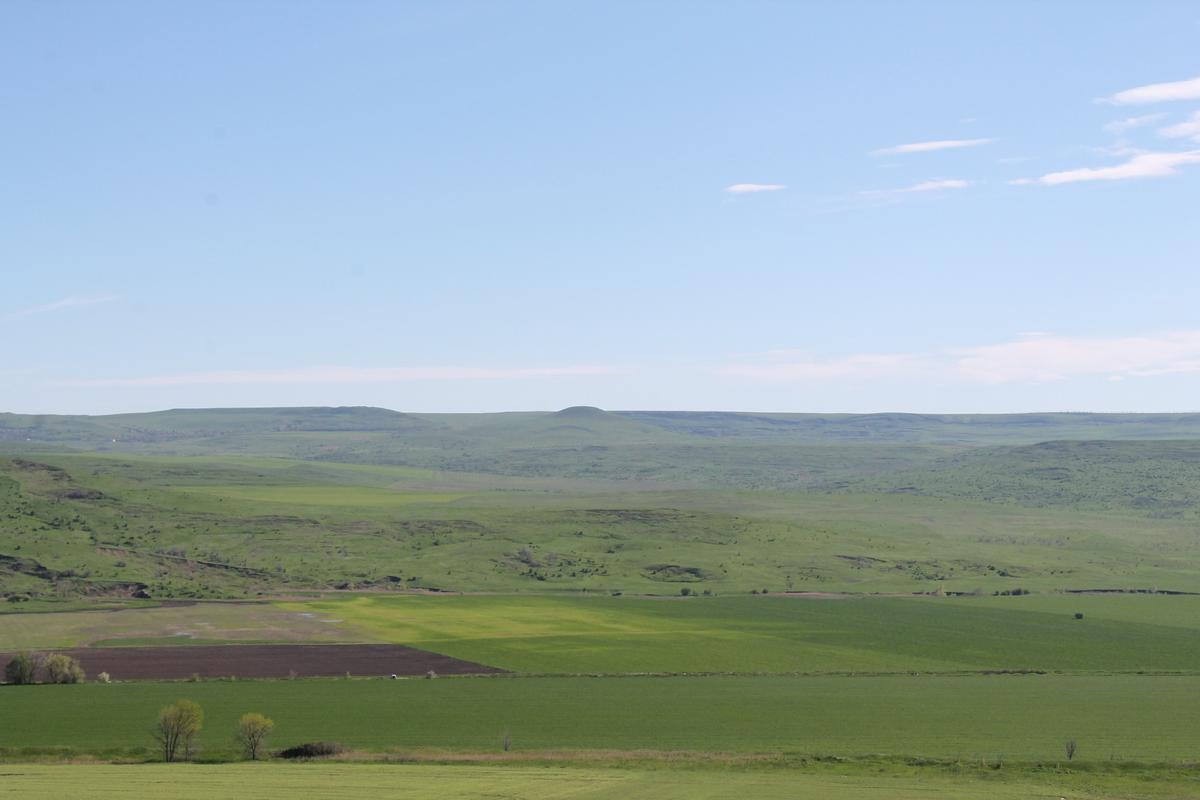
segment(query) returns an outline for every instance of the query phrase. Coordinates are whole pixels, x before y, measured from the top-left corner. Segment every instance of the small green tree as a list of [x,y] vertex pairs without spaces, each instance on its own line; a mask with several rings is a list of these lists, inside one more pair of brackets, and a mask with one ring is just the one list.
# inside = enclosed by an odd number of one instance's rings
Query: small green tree
[[78,660],[65,654],[51,654],[45,658],[42,664],[46,682],[57,684],[72,684],[84,681],[86,676]]
[[10,684],[27,685],[35,682],[38,663],[37,657],[28,652],[22,652],[16,654],[7,664],[5,668],[5,681]]
[[245,757],[251,760],[257,760],[266,739],[273,729],[274,721],[259,713],[251,712],[243,715],[239,720],[235,734],[235,739],[241,746]]
[[195,736],[202,727],[203,713],[199,705],[190,700],[180,699],[173,704],[160,709],[158,722],[153,731],[154,737],[159,746],[164,762],[174,762],[178,757],[190,758],[193,752],[193,744]]

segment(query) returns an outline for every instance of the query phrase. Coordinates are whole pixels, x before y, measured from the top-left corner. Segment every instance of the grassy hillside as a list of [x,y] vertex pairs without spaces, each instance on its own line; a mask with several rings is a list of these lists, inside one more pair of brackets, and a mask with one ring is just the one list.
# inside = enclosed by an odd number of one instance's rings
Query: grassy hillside
[[[175,455],[253,455],[532,478],[648,482],[664,487],[711,487],[753,489],[900,491],[1046,505],[1095,501],[1100,492],[1114,490],[1119,499],[1106,502],[1167,514],[1191,498],[1175,496],[1192,483],[1194,459],[1179,454],[1187,440],[1200,441],[1200,415],[1027,414],[1023,415],[832,415],[675,412],[613,412],[582,406],[557,411],[496,414],[407,414],[374,408],[186,409],[150,413],[87,417],[0,414],[0,451],[16,454],[50,448],[108,453]],[[1135,471],[1158,460],[1176,483],[1160,498]],[[1096,497],[1065,487],[1058,460],[1070,461]],[[1087,449],[1089,441],[1111,443],[1108,453]],[[1097,469],[1110,479],[1099,484],[1092,480]]]
[[322,588],[430,588],[458,590],[626,592],[677,595],[682,592],[746,593],[757,589],[984,593],[1073,588],[1153,588],[1200,592],[1195,532],[1188,521],[1066,509],[1024,509],[1013,505],[891,494],[866,495],[664,489],[653,482],[502,478],[406,468],[242,457],[158,457],[45,453],[0,460],[0,590],[11,595],[132,594],[138,584],[153,597],[222,597]]
[[1200,415],[776,415],[673,412],[613,412],[577,406],[557,412],[467,415],[413,415],[372,408],[219,409],[98,417],[0,416],[0,590],[9,596],[148,595],[156,597],[224,597],[306,589],[431,588],[451,590],[740,593],[808,589],[877,592],[991,592],[1084,588],[1200,590],[1199,546],[1191,526],[1200,496]]
[[939,458],[927,466],[832,483],[830,487],[860,492],[900,492],[1037,506],[1054,506],[1099,509],[1126,509],[1161,517],[1194,515],[1200,504],[1200,441],[1056,441],[1024,446],[981,449]]

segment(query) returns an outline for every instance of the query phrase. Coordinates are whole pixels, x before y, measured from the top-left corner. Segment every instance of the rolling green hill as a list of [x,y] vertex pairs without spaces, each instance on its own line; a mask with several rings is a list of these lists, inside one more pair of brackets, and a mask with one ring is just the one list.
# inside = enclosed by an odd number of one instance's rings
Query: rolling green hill
[[[1053,451],[1013,451],[1006,465],[996,451],[978,449],[1062,441],[1148,442],[1139,452],[1152,459],[1159,446],[1179,451],[1169,440],[1200,440],[1200,414],[839,415],[672,412],[613,412],[582,406],[557,411],[496,414],[407,414],[375,408],[195,409],[92,417],[0,414],[0,452],[16,453],[48,449],[156,455],[251,455],[527,477],[653,482],[665,486],[881,491],[911,490],[934,495],[990,499],[1011,489],[1034,504],[1054,504],[1054,475],[1040,485],[1032,472],[1018,485],[1006,478],[989,491],[989,469],[1008,470],[1024,458],[1053,462]],[[965,486],[972,473],[976,488]]]
[[221,597],[299,589],[420,587],[457,590],[588,591],[678,594],[684,587],[717,593],[808,589],[871,592],[1002,592],[1090,587],[1200,590],[1200,549],[1192,525],[1200,495],[1200,415],[775,415],[684,412],[611,412],[581,405],[556,412],[464,415],[408,414],[373,408],[212,409],[94,417],[0,416],[0,592],[34,596],[148,593],[156,597]]
[[1083,588],[1200,590],[1199,546],[1189,519],[1155,519],[1134,511],[1091,511],[1079,508],[1024,508],[1017,504],[894,493],[859,494],[672,488],[650,481],[513,477],[263,457],[31,453],[0,460],[0,592],[39,597],[149,593],[152,597],[216,597],[315,589],[434,588],[441,590],[629,592],[655,594],[805,590],[869,592],[997,592]]
[[861,492],[899,492],[1027,505],[1133,510],[1158,517],[1192,515],[1200,504],[1200,441],[1165,441],[1052,441],[1034,445],[980,449],[938,458],[925,466],[831,484],[832,488]]

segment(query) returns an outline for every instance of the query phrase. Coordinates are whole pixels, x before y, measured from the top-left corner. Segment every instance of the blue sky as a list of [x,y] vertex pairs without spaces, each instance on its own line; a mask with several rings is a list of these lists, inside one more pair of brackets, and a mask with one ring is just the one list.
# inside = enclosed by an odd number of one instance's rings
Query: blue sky
[[588,3],[8,2],[0,5],[0,333],[7,345],[0,367],[0,411],[97,413],[191,406],[365,404],[417,411],[549,409],[578,404],[633,408],[841,411],[1200,410],[1200,6],[1193,2]]

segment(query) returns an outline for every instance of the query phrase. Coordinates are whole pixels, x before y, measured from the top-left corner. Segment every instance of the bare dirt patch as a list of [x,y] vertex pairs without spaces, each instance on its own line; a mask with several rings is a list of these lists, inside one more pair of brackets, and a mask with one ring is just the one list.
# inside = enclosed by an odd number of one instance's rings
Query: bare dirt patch
[[[81,648],[60,651],[79,659],[89,678],[105,671],[115,680],[150,679],[184,679],[192,677],[284,678],[294,674],[299,677],[342,676],[348,673],[355,676],[425,675],[432,670],[439,675],[495,674],[504,670],[400,645],[372,644],[328,645],[285,645],[207,645],[139,647]],[[0,654],[0,662],[6,662],[10,656]]]

